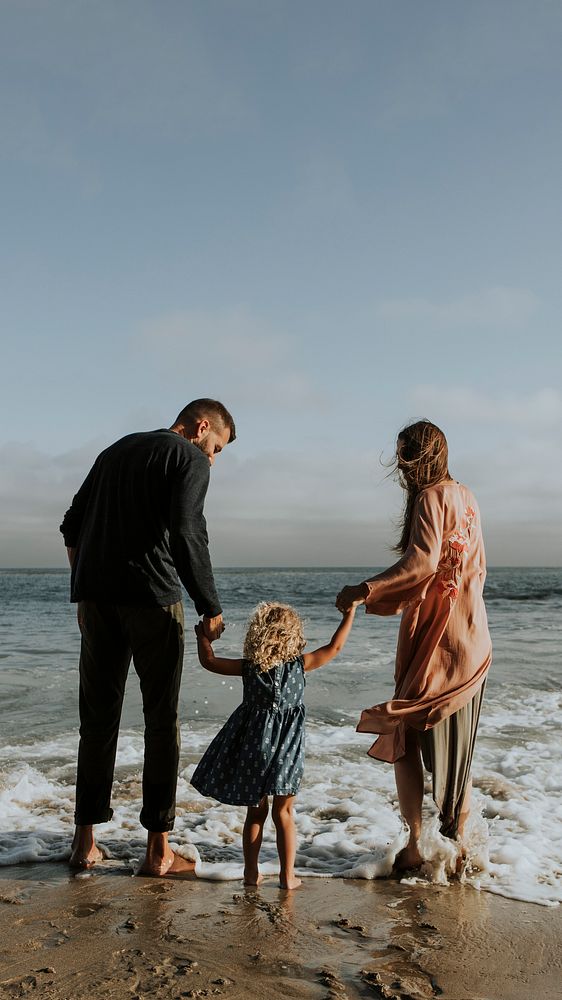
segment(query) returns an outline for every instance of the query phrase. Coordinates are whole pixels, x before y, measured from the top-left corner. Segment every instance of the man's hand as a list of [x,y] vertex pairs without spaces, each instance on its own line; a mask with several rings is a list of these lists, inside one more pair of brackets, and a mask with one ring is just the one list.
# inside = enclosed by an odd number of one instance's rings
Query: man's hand
[[203,615],[202,621],[203,631],[206,638],[211,642],[219,638],[224,630],[225,626],[223,621],[222,614],[211,618]]

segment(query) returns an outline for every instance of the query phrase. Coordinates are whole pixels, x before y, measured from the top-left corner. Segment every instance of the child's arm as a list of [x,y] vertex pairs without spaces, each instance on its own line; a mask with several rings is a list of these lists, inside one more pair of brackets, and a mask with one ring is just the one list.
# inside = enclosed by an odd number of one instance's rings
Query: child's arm
[[204,632],[202,624],[198,623],[195,627],[195,631],[197,638],[197,643],[199,660],[202,666],[208,671],[224,675],[241,676],[243,660],[216,657],[211,644]]
[[304,669],[307,672],[319,668],[332,660],[343,648],[351,630],[355,614],[356,608],[352,607],[343,615],[342,620],[339,625],[328,644],[319,648],[312,652],[303,655]]

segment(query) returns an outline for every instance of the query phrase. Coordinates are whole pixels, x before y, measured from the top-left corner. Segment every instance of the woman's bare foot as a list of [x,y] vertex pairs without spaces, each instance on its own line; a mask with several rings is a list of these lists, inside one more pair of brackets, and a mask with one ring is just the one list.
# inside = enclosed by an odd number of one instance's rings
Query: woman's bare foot
[[302,885],[302,880],[296,876],[292,875],[287,877],[280,877],[280,888],[287,890],[292,890],[296,889]]
[[93,828],[90,826],[77,826],[75,832],[70,853],[69,866],[74,869],[85,870],[91,869],[99,861],[104,860],[104,853],[96,846],[93,834]]
[[459,852],[456,860],[455,867],[455,874],[460,875],[466,869],[468,862],[468,857],[466,849],[461,845],[459,845]]
[[422,865],[424,860],[417,846],[409,844],[397,853],[393,863],[393,872],[403,872],[409,870],[418,870]]
[[257,871],[251,871],[245,868],[244,873],[244,886],[257,886],[263,882],[263,875]]

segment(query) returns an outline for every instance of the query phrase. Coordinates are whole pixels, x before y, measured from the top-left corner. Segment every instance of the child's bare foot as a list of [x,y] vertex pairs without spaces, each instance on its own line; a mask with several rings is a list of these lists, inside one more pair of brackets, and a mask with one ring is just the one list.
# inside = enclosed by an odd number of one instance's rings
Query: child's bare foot
[[393,863],[393,872],[404,872],[408,870],[416,870],[421,868],[424,860],[416,845],[408,845],[398,852]]
[[262,883],[263,879],[263,875],[258,871],[252,872],[246,869],[244,871],[244,886],[256,886]]
[[302,880],[296,876],[292,875],[292,876],[283,877],[282,875],[280,878],[280,888],[287,890],[292,890],[296,889],[302,885]]

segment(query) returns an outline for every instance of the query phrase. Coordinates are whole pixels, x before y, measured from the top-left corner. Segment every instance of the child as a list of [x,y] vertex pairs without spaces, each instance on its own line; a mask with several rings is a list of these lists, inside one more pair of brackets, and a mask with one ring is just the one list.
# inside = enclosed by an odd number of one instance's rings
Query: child
[[261,603],[250,621],[244,644],[243,659],[217,658],[200,625],[195,626],[200,663],[207,670],[224,675],[242,676],[244,688],[243,702],[234,712],[211,743],[193,774],[191,783],[203,794],[229,804],[248,806],[243,832],[244,879],[245,885],[257,885],[263,879],[257,868],[264,824],[269,810],[268,795],[273,795],[272,813],[280,862],[280,884],[283,889],[296,889],[302,882],[294,873],[296,842],[293,803],[301,781],[304,762],[304,673],[322,666],[332,660],[344,646],[352,626],[355,608],[346,613],[328,644],[303,655],[305,644],[301,619],[293,608],[279,603]]

